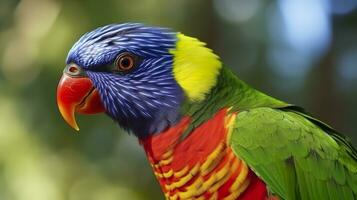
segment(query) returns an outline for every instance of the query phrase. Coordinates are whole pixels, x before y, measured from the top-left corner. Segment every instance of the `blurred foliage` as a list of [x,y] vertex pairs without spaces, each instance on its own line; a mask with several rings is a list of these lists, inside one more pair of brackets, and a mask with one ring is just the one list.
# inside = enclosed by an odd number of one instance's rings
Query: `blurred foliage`
[[283,100],[303,106],[316,116],[347,135],[357,144],[356,128],[357,112],[357,21],[356,0],[219,0],[208,1],[200,0],[193,1],[187,0],[174,1],[160,0],[111,0],[105,1],[89,0],[85,1],[55,0],[0,0],[0,200],[36,200],[147,199],[164,199],[136,138],[121,131],[115,123],[104,115],[79,117],[81,132],[77,133],[66,125],[59,114],[55,100],[56,86],[63,69],[66,55],[72,44],[84,33],[96,27],[111,23],[136,22],[169,27],[200,39],[204,41],[219,54],[226,65],[230,66],[243,79],[255,87]]

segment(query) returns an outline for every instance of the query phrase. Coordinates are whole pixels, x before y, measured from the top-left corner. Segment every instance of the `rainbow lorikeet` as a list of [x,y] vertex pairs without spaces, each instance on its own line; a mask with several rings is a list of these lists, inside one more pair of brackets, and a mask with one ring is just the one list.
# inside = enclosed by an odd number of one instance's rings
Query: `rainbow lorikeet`
[[303,109],[268,96],[252,88],[236,77],[204,43],[196,39],[165,28],[151,27],[140,24],[127,23],[104,26],[83,35],[74,45],[68,55],[65,69],[57,90],[57,98],[59,109],[64,118],[74,129],[79,130],[74,117],[75,112],[87,114],[105,112],[123,128],[136,136],[144,149],[155,174],[167,199],[242,199],[246,200],[275,199],[316,199],[320,200],[357,199],[357,152],[348,141],[331,127],[307,114]]

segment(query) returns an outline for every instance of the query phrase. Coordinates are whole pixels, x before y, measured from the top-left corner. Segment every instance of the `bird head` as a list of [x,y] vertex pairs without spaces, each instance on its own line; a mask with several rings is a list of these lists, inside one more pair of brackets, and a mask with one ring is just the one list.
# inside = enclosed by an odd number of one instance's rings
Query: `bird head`
[[182,115],[181,108],[184,102],[195,102],[202,101],[210,90],[215,85],[221,64],[217,56],[200,41],[165,28],[145,26],[141,24],[125,23],[127,24],[113,24],[98,28],[83,35],[73,46],[68,54],[65,68],[57,89],[57,101],[60,112],[67,123],[75,129],[79,130],[75,117],[75,113],[90,114],[105,112],[122,127],[132,132],[139,137],[144,137],[148,135],[157,133],[176,123]]

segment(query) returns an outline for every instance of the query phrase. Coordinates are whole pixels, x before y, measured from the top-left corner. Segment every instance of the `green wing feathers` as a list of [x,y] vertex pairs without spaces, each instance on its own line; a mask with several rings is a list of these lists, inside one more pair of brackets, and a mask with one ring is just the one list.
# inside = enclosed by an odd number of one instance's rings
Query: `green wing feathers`
[[253,171],[265,181],[270,191],[287,200],[294,199],[312,200],[313,199],[322,200],[357,199],[357,171],[356,152],[344,138],[334,133],[332,129],[318,121],[304,114],[297,111],[261,107],[247,110],[238,113],[234,128],[231,137],[230,144],[235,154],[241,158],[251,167]]

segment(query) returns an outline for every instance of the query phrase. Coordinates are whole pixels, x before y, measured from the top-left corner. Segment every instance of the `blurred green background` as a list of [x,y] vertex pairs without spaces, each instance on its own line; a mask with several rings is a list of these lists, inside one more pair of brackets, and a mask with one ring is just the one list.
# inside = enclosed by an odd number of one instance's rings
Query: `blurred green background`
[[0,0],[0,200],[66,200],[163,199],[159,187],[152,174],[143,152],[134,137],[122,132],[114,122],[105,116],[79,116],[80,134],[71,129],[61,118],[55,101],[56,87],[64,66],[66,55],[72,44],[84,33],[96,27],[111,23],[134,22],[141,22],[152,25],[166,26],[203,40],[221,56],[222,60],[236,72],[241,78],[262,91],[289,102],[303,106],[316,116],[350,137],[355,145],[357,144],[357,46],[357,0],[212,0],[181,0],[177,1],[159,0],[110,0],[106,1],[90,0],[85,1],[57,0]]

